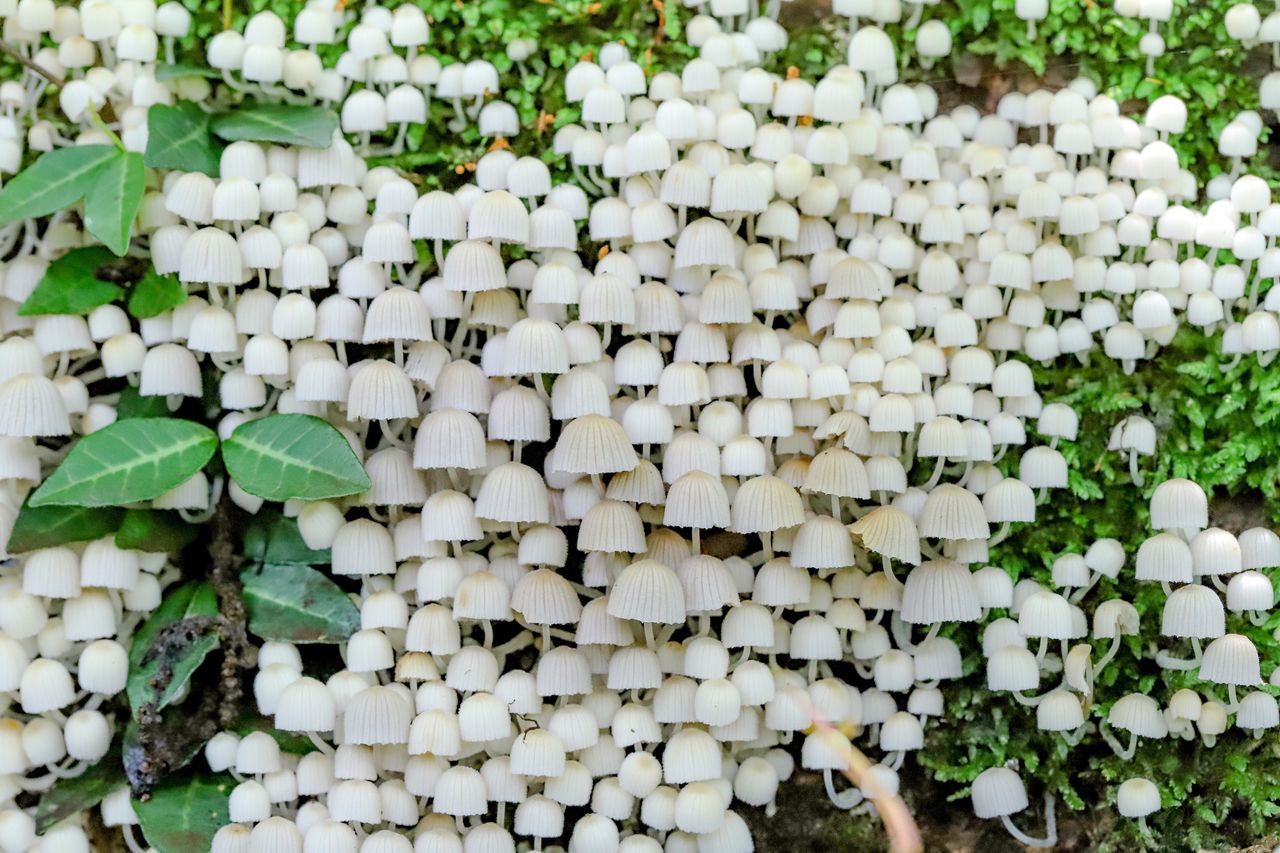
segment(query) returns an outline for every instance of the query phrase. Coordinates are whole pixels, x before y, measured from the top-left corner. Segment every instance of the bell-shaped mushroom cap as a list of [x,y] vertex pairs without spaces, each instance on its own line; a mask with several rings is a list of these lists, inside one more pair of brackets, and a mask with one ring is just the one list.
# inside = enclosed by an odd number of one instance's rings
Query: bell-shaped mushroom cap
[[971,791],[971,798],[975,814],[980,819],[1003,817],[1021,812],[1027,808],[1029,804],[1025,788],[1022,781],[1016,772],[1006,767],[993,767],[984,771],[973,780]]
[[486,474],[479,490],[476,501],[476,514],[479,518],[508,523],[548,523],[550,519],[550,503],[546,483],[536,470],[517,462],[507,462],[493,469]]
[[1246,530],[1238,536],[1242,554],[1242,568],[1247,569],[1262,569],[1280,566],[1280,537],[1267,528],[1257,527]]
[[366,362],[356,370],[350,384],[347,401],[348,416],[354,419],[367,419],[371,420],[416,417],[419,413],[417,398],[410,379],[395,363],[383,360],[372,360]]
[[908,513],[894,506],[881,506],[869,512],[850,526],[851,532],[860,537],[864,546],[869,550],[882,556],[912,565],[918,565],[921,560],[919,541],[920,536],[915,522]]
[[369,745],[407,743],[413,712],[410,703],[398,687],[374,686],[360,692],[349,701],[343,716],[343,734],[345,743]]
[[1241,699],[1237,710],[1236,723],[1237,727],[1257,731],[1274,728],[1280,724],[1280,705],[1274,697],[1261,691],[1255,691],[1248,694]]
[[332,695],[324,684],[312,678],[302,676],[285,687],[278,701],[275,717],[276,727],[284,731],[299,732],[322,732],[333,731],[336,714],[336,706]]
[[1135,777],[1127,780],[1120,785],[1116,794],[1116,808],[1122,816],[1132,818],[1144,817],[1160,809],[1161,801],[1159,789],[1153,782],[1145,778]]
[[1118,636],[1132,636],[1139,633],[1139,614],[1133,605],[1122,599],[1110,599],[1099,604],[1093,613],[1093,638],[1098,639],[1108,639]]
[[643,559],[630,564],[616,579],[610,591],[608,613],[616,618],[631,619],[646,623],[671,624],[683,623],[686,617],[685,596],[679,577],[671,569],[655,560]]
[[65,402],[55,382],[43,376],[29,373],[22,373],[12,376],[0,385],[0,435],[11,437],[33,437],[70,435],[72,431]]
[[667,493],[663,519],[663,523],[672,527],[686,527],[702,529],[728,528],[731,521],[729,497],[720,478],[699,470],[691,470],[680,476],[671,486]]
[[539,625],[573,624],[578,621],[583,608],[576,592],[568,581],[551,569],[539,569],[524,575],[516,584],[512,592],[510,607],[521,614],[527,623]]
[[1162,533],[1145,540],[1139,548],[1136,559],[1136,579],[1141,580],[1160,581],[1174,583],[1190,583],[1193,575],[1193,563],[1190,549],[1184,541],[1173,534]]
[[999,649],[989,656],[986,667],[986,673],[988,689],[995,691],[1032,691],[1039,685],[1039,665],[1034,654],[1027,649],[1016,645],[1010,645]]
[[766,533],[802,524],[804,520],[803,504],[797,492],[784,481],[774,476],[765,475],[752,478],[741,484],[733,500],[731,515],[733,531],[739,533]]
[[1167,736],[1168,730],[1166,722],[1158,704],[1151,697],[1136,693],[1130,693],[1115,702],[1108,714],[1108,722],[1113,726],[1141,737],[1159,739]]
[[980,618],[981,612],[976,581],[971,573],[963,565],[944,559],[922,563],[908,574],[903,592],[901,616],[904,621],[915,624],[932,624],[955,621],[974,621]]
[[1247,637],[1237,634],[1226,634],[1212,641],[1205,649],[1200,669],[1200,677],[1204,680],[1220,684],[1252,686],[1261,684],[1259,657],[1256,647]]
[[1166,636],[1203,638],[1208,639],[1221,637],[1225,631],[1225,615],[1222,601],[1214,590],[1199,584],[1188,584],[1173,591],[1166,600],[1162,615],[1162,634]]
[[565,426],[555,447],[554,465],[558,470],[570,473],[592,475],[630,470],[637,465],[637,456],[621,425],[610,417],[598,415],[586,415],[572,420]]
[[578,547],[585,551],[622,553],[643,553],[647,547],[645,539],[643,521],[636,509],[628,504],[613,500],[603,500],[594,504],[583,517],[577,540]]
[[792,542],[791,559],[794,566],[815,569],[830,569],[851,567],[855,561],[855,553],[849,530],[846,525],[828,516],[817,515],[810,518],[798,529]]
[[1080,699],[1068,690],[1059,688],[1046,693],[1036,708],[1037,727],[1043,731],[1072,731],[1081,726],[1084,721]]
[[1109,538],[1095,540],[1085,552],[1085,562],[1089,569],[1113,580],[1117,576],[1125,561],[1125,554],[1123,546],[1117,540]]
[[982,505],[988,521],[992,523],[1017,522],[1034,522],[1036,513],[1036,502],[1034,493],[1031,487],[1017,478],[1009,477],[1001,480],[989,488],[982,498]]
[[708,555],[694,555],[681,562],[676,570],[684,589],[686,608],[691,613],[715,611],[738,604],[739,596],[732,573],[721,559]]
[[1198,484],[1186,479],[1173,478],[1158,485],[1152,495],[1150,504],[1151,516],[1150,521],[1151,527],[1157,530],[1178,529],[1202,529],[1208,526],[1208,510],[1206,493]]
[[985,512],[978,497],[962,487],[952,484],[943,484],[936,487],[930,493],[920,514],[919,529],[922,538],[960,539],[986,539],[990,534]]
[[672,785],[680,785],[719,778],[721,772],[721,746],[707,731],[692,727],[686,727],[670,737],[662,753],[663,777],[665,782]]
[[1071,605],[1063,596],[1042,589],[1033,593],[1023,602],[1018,615],[1018,625],[1024,636],[1037,638],[1066,639],[1082,635],[1075,630]]
[[804,490],[843,498],[864,499],[870,498],[870,488],[866,470],[860,458],[852,452],[843,448],[829,448],[816,455],[810,463],[804,482]]

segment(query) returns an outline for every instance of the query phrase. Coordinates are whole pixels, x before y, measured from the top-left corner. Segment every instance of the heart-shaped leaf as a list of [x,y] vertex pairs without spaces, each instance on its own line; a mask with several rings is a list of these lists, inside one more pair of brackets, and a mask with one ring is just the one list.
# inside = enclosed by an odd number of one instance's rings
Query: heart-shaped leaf
[[300,643],[335,643],[348,639],[360,626],[359,609],[336,584],[317,569],[299,564],[273,565],[256,565],[242,573],[243,593],[249,617],[249,630],[263,639]]
[[328,148],[332,143],[333,135],[338,125],[337,116],[330,110],[321,107],[274,104],[259,104],[241,106],[213,117],[210,125],[214,134],[226,141],[249,141],[299,145],[314,148]]
[[162,418],[138,418],[119,421],[84,437],[75,443],[65,459],[31,497],[31,505],[118,506],[155,498],[190,478],[209,461],[217,447],[217,435],[207,427],[190,421]]
[[187,291],[175,275],[161,276],[152,269],[131,289],[127,305],[128,311],[136,319],[146,319],[157,316],[184,303],[187,297]]
[[86,314],[98,307],[121,298],[125,292],[118,285],[97,278],[98,270],[115,260],[112,252],[101,246],[72,249],[50,264],[36,287],[18,309],[21,316],[34,316],[52,314]]
[[345,437],[329,423],[317,417],[298,414],[282,414],[248,422],[238,427],[223,444],[222,453],[228,472],[246,492],[269,500],[282,501],[293,499],[316,500],[349,495],[367,490],[370,486],[369,478]]
[[121,152],[113,145],[90,145],[61,148],[43,154],[29,167],[10,180],[0,192],[0,224],[45,216],[70,206],[83,197],[87,188],[92,186],[97,170]]
[[134,152],[119,151],[116,156],[101,166],[85,197],[85,228],[117,256],[124,255],[130,245],[133,223],[140,206],[145,186],[145,170],[142,155]]
[[9,553],[18,553],[75,542],[88,541],[110,535],[119,528],[124,517],[124,511],[114,507],[34,507],[27,504],[21,508],[15,522],[6,547]]
[[[210,128],[210,115],[190,101],[183,101],[174,106],[157,104],[150,107],[147,114],[148,140],[144,158],[146,165],[156,168],[172,168],[187,171],[198,171],[215,177],[219,175],[222,145],[212,134]],[[167,66],[157,66],[157,80],[161,79],[159,71]]]
[[206,851],[211,848],[214,835],[228,820],[228,797],[235,783],[229,776],[199,776],[166,783],[152,789],[148,798],[135,803],[135,810],[144,835],[148,843],[161,853],[179,853],[183,851]]
[[129,673],[126,690],[130,706],[135,715],[141,707],[152,705],[159,711],[173,702],[197,668],[218,644],[218,633],[210,621],[218,612],[218,601],[213,587],[208,582],[189,582],[169,591],[160,605],[135,633],[129,652]]

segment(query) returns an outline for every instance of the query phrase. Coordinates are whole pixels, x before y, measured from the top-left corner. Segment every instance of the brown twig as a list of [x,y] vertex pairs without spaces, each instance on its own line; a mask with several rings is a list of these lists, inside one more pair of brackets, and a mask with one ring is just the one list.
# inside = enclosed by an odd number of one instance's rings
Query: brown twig
[[0,52],[6,54],[25,67],[55,85],[60,87],[64,85],[65,81],[42,66],[29,59],[2,39],[0,39]]

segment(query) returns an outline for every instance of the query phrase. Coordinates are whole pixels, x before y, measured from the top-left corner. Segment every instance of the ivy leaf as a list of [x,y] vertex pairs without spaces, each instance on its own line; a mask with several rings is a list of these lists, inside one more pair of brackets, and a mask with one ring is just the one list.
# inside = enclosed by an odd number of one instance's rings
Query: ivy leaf
[[136,386],[126,386],[119,394],[116,408],[118,420],[142,418],[167,418],[171,416],[164,397],[153,396],[143,397]]
[[[204,582],[189,582],[170,591],[160,605],[135,633],[129,652],[129,674],[126,690],[130,706],[135,716],[141,707],[152,705],[159,711],[173,702],[197,668],[218,644],[218,633],[210,624],[203,630],[197,629],[219,613],[216,594],[211,584]],[[163,630],[187,619],[193,620],[188,631],[168,638],[161,648],[155,642]],[[159,684],[152,684],[164,668],[168,677]]]
[[246,492],[269,500],[282,501],[293,499],[316,500],[349,495],[367,490],[372,485],[363,467],[345,438],[336,428],[318,417],[298,414],[282,414],[248,422],[238,427],[223,444],[222,453],[228,472]]
[[243,537],[243,546],[246,557],[253,562],[280,564],[322,565],[331,563],[331,553],[328,549],[314,550],[308,547],[302,538],[296,521],[264,508],[251,519]]
[[26,503],[19,511],[6,547],[9,553],[20,553],[75,542],[88,541],[108,536],[118,529],[124,517],[124,511],[113,507],[33,507]]
[[183,520],[178,513],[169,511],[136,509],[129,509],[124,514],[115,537],[115,543],[119,548],[155,552],[173,552],[181,550],[197,538],[198,527]]
[[53,825],[84,810],[94,807],[109,794],[127,785],[124,773],[119,746],[115,745],[102,759],[92,763],[78,776],[59,779],[50,790],[40,795],[36,808],[36,832],[42,834]]
[[117,256],[124,255],[129,246],[134,220],[140,206],[145,186],[145,169],[142,155],[135,152],[119,151],[116,156],[101,166],[85,198],[85,228]]
[[189,479],[209,461],[217,447],[217,434],[203,425],[179,419],[139,418],[119,421],[84,437],[75,443],[67,456],[29,500],[32,505],[115,506],[153,499]]
[[125,292],[117,285],[97,278],[97,271],[115,258],[111,252],[102,245],[71,250],[50,264],[37,286],[19,308],[19,316],[32,316],[55,314],[87,314],[95,308],[119,299]]
[[169,311],[184,303],[187,297],[186,289],[174,275],[161,276],[151,268],[133,288],[129,296],[127,306],[129,314],[138,319],[148,319]]
[[220,78],[220,74],[217,70],[204,66],[185,63],[175,63],[173,64],[156,64],[155,69],[155,79],[160,82],[186,77],[200,77],[212,79]]
[[228,796],[235,782],[229,777],[219,775],[196,777],[167,783],[152,789],[148,798],[135,804],[135,808],[141,828],[148,843],[162,853],[175,853],[182,851],[210,850],[216,831],[228,822]]
[[[215,177],[219,175],[222,146],[212,135],[210,129],[210,116],[191,101],[183,101],[172,107],[159,104],[150,107],[148,113],[148,142],[144,158],[146,165],[157,168],[173,168],[188,171],[199,171]],[[157,70],[157,80],[161,79]]]
[[14,177],[0,192],[0,225],[24,219],[41,217],[71,206],[84,196],[86,187],[92,186],[96,171],[120,153],[113,145],[91,145],[61,148],[43,154],[29,167]]
[[354,603],[335,583],[318,570],[307,566],[259,564],[242,573],[243,595],[249,618],[249,630],[263,639],[299,643],[336,643],[348,639],[360,626],[360,614]]
[[319,107],[275,104],[257,104],[238,107],[231,111],[213,116],[210,125],[213,133],[225,141],[249,141],[299,145],[314,148],[327,148],[332,144],[333,134],[338,125],[337,116],[330,110]]

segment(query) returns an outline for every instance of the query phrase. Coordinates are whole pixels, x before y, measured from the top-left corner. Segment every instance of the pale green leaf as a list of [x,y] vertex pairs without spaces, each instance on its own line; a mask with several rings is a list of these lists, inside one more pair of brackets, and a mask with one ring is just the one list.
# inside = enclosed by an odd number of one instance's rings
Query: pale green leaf
[[202,172],[217,177],[219,173],[222,145],[210,132],[210,116],[194,103],[183,101],[174,106],[154,105],[148,109],[148,140],[145,156],[146,165],[156,168],[168,168]]
[[248,422],[238,427],[223,444],[222,455],[228,471],[241,488],[253,495],[276,501],[293,499],[316,500],[349,495],[367,490],[370,486],[369,478],[344,436],[334,427],[320,418],[298,414],[282,414]]
[[263,639],[299,643],[334,643],[346,640],[361,626],[359,610],[346,593],[320,571],[308,566],[296,564],[266,564],[253,567],[242,574],[243,594],[249,617],[249,630]]
[[236,782],[228,776],[210,776],[189,778],[164,784],[153,789],[145,800],[135,801],[135,809],[146,842],[160,853],[193,853],[210,850],[216,831],[229,822],[228,811],[228,797]]
[[98,270],[115,260],[112,252],[101,245],[71,250],[50,264],[41,280],[18,309],[21,316],[34,316],[52,314],[85,314],[102,305],[110,303],[121,297],[124,292],[118,285],[98,278]]
[[321,107],[274,104],[241,105],[212,118],[211,125],[214,134],[226,141],[249,141],[299,145],[314,148],[329,148],[338,125],[337,116],[330,110]]
[[10,180],[0,191],[0,224],[44,216],[69,207],[82,198],[92,184],[96,171],[120,152],[113,145],[90,145],[61,148],[43,154],[29,167]]
[[85,197],[85,228],[116,255],[124,255],[129,247],[133,223],[139,209],[145,187],[145,171],[142,154],[121,151],[114,158],[103,164]]

